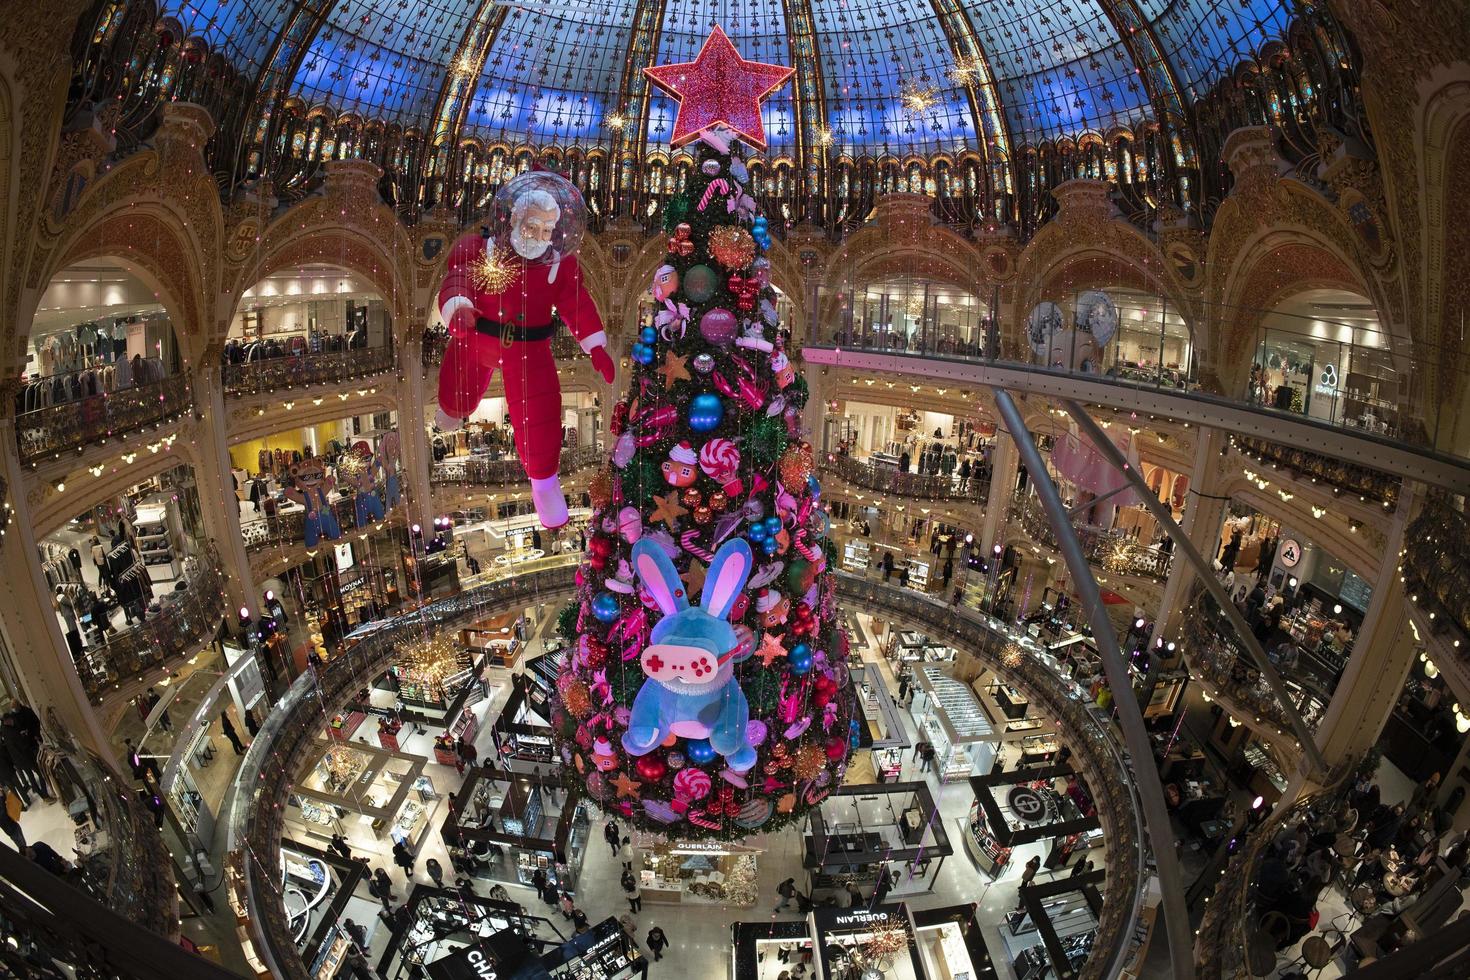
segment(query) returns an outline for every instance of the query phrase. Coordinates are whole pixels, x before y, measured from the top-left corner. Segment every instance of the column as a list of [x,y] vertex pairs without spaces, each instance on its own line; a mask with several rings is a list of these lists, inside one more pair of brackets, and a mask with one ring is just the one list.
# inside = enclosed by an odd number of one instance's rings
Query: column
[[1334,766],[1360,755],[1377,740],[1399,696],[1420,644],[1408,615],[1409,600],[1396,567],[1414,502],[1414,485],[1406,482],[1394,516],[1390,523],[1379,566],[1373,580],[1374,591],[1351,654],[1318,729],[1317,741],[1329,766]]
[[426,529],[432,527],[432,496],[431,477],[432,453],[428,435],[426,383],[422,348],[423,324],[412,324],[407,331],[407,338],[403,344],[398,396],[399,414],[398,423],[402,456],[404,487],[407,503],[409,524],[417,524]]
[[999,543],[1000,530],[1004,525],[1018,475],[1019,458],[1015,445],[1007,433],[998,429],[991,455],[991,483],[985,507],[981,538],[982,551],[988,561],[993,560],[995,544]]
[[11,495],[11,520],[0,547],[0,620],[24,688],[22,694],[53,736],[61,736],[56,727],[115,766],[116,761],[71,660],[70,653],[37,558],[37,542],[17,453],[13,418],[0,420],[0,460]]
[[[1190,475],[1190,491],[1180,525],[1185,534],[1207,560],[1213,560],[1219,553],[1218,535],[1224,516],[1227,502],[1218,491],[1224,485],[1221,448],[1228,445],[1228,433],[1218,428],[1201,428],[1197,430],[1195,459]],[[1176,552],[1156,616],[1153,636],[1168,636],[1175,632],[1183,611],[1181,605],[1194,581],[1195,573],[1191,563]]]
[[233,613],[243,607],[259,613],[260,593],[252,575],[241,529],[239,504],[231,476],[231,463],[228,451],[228,419],[218,355],[207,351],[201,365],[193,374],[193,395],[199,421],[194,424],[196,435],[196,475],[203,522],[217,553],[229,610]]

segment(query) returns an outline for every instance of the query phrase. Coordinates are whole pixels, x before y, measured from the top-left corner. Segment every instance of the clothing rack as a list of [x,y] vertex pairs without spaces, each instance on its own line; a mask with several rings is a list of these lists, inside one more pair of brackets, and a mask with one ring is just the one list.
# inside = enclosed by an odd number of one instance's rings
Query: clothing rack
[[49,543],[42,543],[37,546],[43,570],[50,590],[54,591],[57,586],[67,583],[82,583],[80,568],[80,552],[67,546]]

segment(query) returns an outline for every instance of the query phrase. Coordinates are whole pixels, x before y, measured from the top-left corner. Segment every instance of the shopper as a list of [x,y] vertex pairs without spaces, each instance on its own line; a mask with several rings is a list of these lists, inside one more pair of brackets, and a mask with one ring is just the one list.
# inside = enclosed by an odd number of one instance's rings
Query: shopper
[[537,892],[538,898],[545,899],[545,894],[548,883],[548,879],[544,869],[538,867],[533,871],[532,878],[532,883]]
[[1030,885],[1041,865],[1041,856],[1035,855],[1025,864],[1018,887],[1018,900],[1017,907],[1021,906],[1023,902],[1020,891]]
[[899,587],[904,588],[908,587],[910,579],[910,572],[908,566],[906,566],[900,570],[898,582]]
[[663,930],[659,926],[654,926],[649,931],[645,939],[645,944],[649,950],[653,952],[655,961],[661,960],[661,954],[663,949],[668,947],[669,941]]
[[64,877],[71,869],[71,865],[57,852],[43,841],[35,841],[25,848],[23,852],[28,859],[57,877]]
[[395,841],[392,850],[394,863],[404,870],[407,879],[411,881],[414,869],[414,857],[403,841]]
[[865,902],[864,897],[855,882],[847,881],[844,887],[848,897],[848,908],[860,908]]
[[17,850],[23,852],[27,846],[23,831],[19,823],[19,818],[24,809],[21,799],[12,788],[6,787],[4,791],[3,808],[0,808],[0,829],[14,841]]
[[886,867],[881,869],[872,895],[871,906],[875,907],[883,904],[894,883],[894,872]]
[[788,903],[795,900],[797,890],[796,889],[794,879],[789,877],[778,885],[777,890],[780,900],[775,908],[775,912],[781,912]]
[[571,918],[575,933],[580,934],[586,932],[588,928],[588,920],[586,915],[581,909],[574,906],[571,912]]
[[228,716],[227,712],[222,711],[220,715],[221,726],[224,735],[231,744],[237,756],[243,755],[245,750]]
[[6,713],[0,723],[0,750],[15,773],[16,785],[33,791],[49,802],[52,798],[47,783],[39,764],[39,752],[41,743],[39,721],[29,707],[21,706]]
[[457,750],[460,757],[466,767],[473,767],[477,764],[478,756],[477,751],[472,742],[466,740],[461,736],[457,742]]
[[368,940],[365,928],[349,918],[344,920],[343,929],[359,950],[366,950],[368,947]]
[[631,871],[633,867],[634,855],[630,836],[623,836],[619,852],[619,856],[621,860],[623,868],[627,871]]
[[437,859],[430,857],[426,862],[426,872],[437,888],[443,888],[444,884],[443,869]]
[[345,860],[351,861],[353,857],[352,851],[345,838],[340,834],[333,834],[327,849],[337,854]]
[[621,831],[616,821],[610,818],[607,823],[604,830],[604,836],[606,841],[609,845],[613,857],[617,857],[621,846]]
[[560,894],[559,903],[561,912],[564,918],[571,920],[576,909],[570,893],[563,890]]
[[352,977],[356,980],[373,980],[373,975],[368,961],[359,947],[350,947],[344,957],[343,962]]
[[891,552],[885,551],[880,563],[883,573],[883,580],[886,584],[890,580],[894,567],[894,560]]
[[386,907],[389,900],[396,900],[397,896],[392,891],[392,885],[391,880],[387,872],[381,868],[376,868],[373,873],[374,879],[377,883],[381,891],[385,906]]
[[[148,714],[151,714],[161,699],[153,687],[148,687],[145,696]],[[166,709],[158,716],[158,723],[165,732],[172,732],[171,717]]]
[[922,747],[921,756],[922,761],[921,772],[928,772],[932,770],[936,755],[936,751],[931,743],[925,742]]
[[636,877],[631,870],[624,870],[620,882],[630,906],[630,912],[636,914],[641,912],[641,890]]
[[630,913],[625,913],[619,917],[619,924],[623,932],[632,940],[636,942],[636,935],[637,927],[636,922]]

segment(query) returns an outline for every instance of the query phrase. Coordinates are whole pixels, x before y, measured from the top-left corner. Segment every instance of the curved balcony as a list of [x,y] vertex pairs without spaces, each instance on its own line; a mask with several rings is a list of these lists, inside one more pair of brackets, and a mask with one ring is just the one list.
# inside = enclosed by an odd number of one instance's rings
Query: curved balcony
[[188,653],[198,644],[212,636],[221,623],[224,613],[223,580],[215,553],[208,552],[193,561],[193,574],[186,573],[187,589],[167,592],[160,597],[160,610],[156,615],[125,630],[103,635],[103,644],[90,650],[90,655],[75,662],[78,674],[90,700],[99,704],[105,695],[122,684]]
[[[291,546],[305,542],[306,511],[303,507],[296,506],[290,510],[242,523],[242,536],[247,552],[255,552],[271,548]],[[338,524],[344,533],[353,530],[359,530],[356,520],[354,500],[351,496],[333,499],[331,506]],[[387,515],[390,519],[394,512],[390,510]]]
[[[253,933],[262,964],[273,976],[303,980],[307,975],[295,950],[276,888],[277,863],[252,857],[274,854],[281,835],[285,801],[300,760],[311,747],[321,724],[322,706],[340,703],[396,657],[401,637],[439,629],[498,605],[549,601],[573,593],[578,557],[565,556],[526,563],[513,573],[406,614],[318,668],[299,677],[266,720],[247,754],[236,781],[235,807],[231,813],[229,850],[242,862],[231,870],[237,897],[254,918]],[[1088,779],[1107,832],[1107,860],[1111,880],[1119,885],[1105,900],[1087,976],[1111,975],[1124,953],[1136,921],[1143,884],[1142,840],[1127,767],[1103,720],[1063,692],[1049,668],[989,621],[967,610],[957,610],[906,591],[838,573],[839,594],[846,603],[882,611],[932,635],[945,637],[977,656],[1053,714],[1069,734],[1075,760]]]
[[226,363],[222,370],[225,393],[234,396],[244,396],[319,385],[334,384],[380,374],[394,369],[396,362],[395,352],[391,345],[342,351],[304,354],[257,360],[240,364]]
[[61,966],[63,971],[43,975],[125,978],[129,980],[167,976],[228,980],[235,975],[183,949],[177,942],[176,896],[169,855],[150,816],[130,793],[120,791],[115,779],[97,758],[71,744],[64,744],[53,773],[63,792],[86,804],[86,812],[98,830],[75,858],[76,870],[59,878],[7,848],[0,848],[0,907],[4,908],[6,939],[27,949],[24,961],[32,969],[41,964]]
[[988,472],[984,478],[974,477],[962,482],[959,477],[901,472],[895,468],[858,460],[846,455],[824,454],[819,465],[821,470],[858,487],[879,493],[897,495],[908,500],[971,502],[983,505],[988,499],[990,485]]
[[[1110,573],[1151,578],[1160,581],[1166,581],[1172,566],[1173,555],[1156,547],[1142,545],[1126,537],[1098,527],[1083,526],[1074,528],[1090,564]],[[1011,507],[1010,517],[1023,528],[1029,538],[1054,548],[1059,546],[1049,520],[1038,507],[1024,504]]]
[[35,466],[46,458],[124,435],[148,426],[173,422],[191,407],[192,397],[187,379],[180,374],[160,381],[53,405],[16,415],[15,426],[19,455],[22,462]]
[[[962,347],[924,336],[878,333],[852,337],[839,332],[802,347],[805,362],[860,371],[884,371],[936,379],[960,386],[993,387],[1108,406],[1122,411],[1161,416],[1224,429],[1240,434],[1270,435],[1273,440],[1325,457],[1337,459],[1373,459],[1383,473],[1407,477],[1462,492],[1470,491],[1470,457],[1437,446],[1432,436],[1451,419],[1438,417],[1445,407],[1436,405],[1433,418],[1390,424],[1367,412],[1355,417],[1336,411],[1337,404],[1368,405],[1368,395],[1342,390],[1331,415],[1325,418],[1273,406],[1248,389],[1222,393],[1206,390],[1193,379],[1175,372],[1145,371],[1129,365],[1114,365],[1099,373],[1051,367],[1000,350],[998,338]],[[1436,370],[1432,364],[1415,361],[1413,372]],[[1400,417],[1396,409],[1384,417]]]
[[1243,451],[1263,462],[1290,470],[1297,477],[1321,481],[1334,489],[1387,505],[1387,509],[1395,509],[1402,486],[1402,479],[1371,468],[1262,439],[1246,436],[1236,436],[1235,441]]
[[[450,459],[434,464],[430,474],[432,485],[504,486],[530,484],[520,461],[516,458],[493,459],[478,457],[472,457],[465,459]],[[603,451],[595,446],[584,446],[562,451],[559,474],[565,477],[585,467],[598,465],[604,460]]]

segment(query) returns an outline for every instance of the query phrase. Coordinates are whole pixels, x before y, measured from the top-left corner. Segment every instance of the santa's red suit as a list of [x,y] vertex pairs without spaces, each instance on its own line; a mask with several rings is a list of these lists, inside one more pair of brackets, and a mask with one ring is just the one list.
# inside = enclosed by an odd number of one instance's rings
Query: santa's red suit
[[490,293],[476,287],[473,270],[484,257],[488,240],[473,232],[461,238],[452,249],[437,302],[451,336],[441,368],[438,389],[439,407],[444,414],[461,420],[471,414],[480,403],[496,368],[500,367],[517,450],[532,485],[534,502],[545,527],[556,527],[567,522],[567,513],[557,477],[562,433],[560,388],[549,340],[554,332],[553,307],[608,382],[614,373],[601,318],[584,285],[576,256],[561,256],[548,262],[526,263],[512,254],[507,260],[517,270],[511,282],[502,292]]

